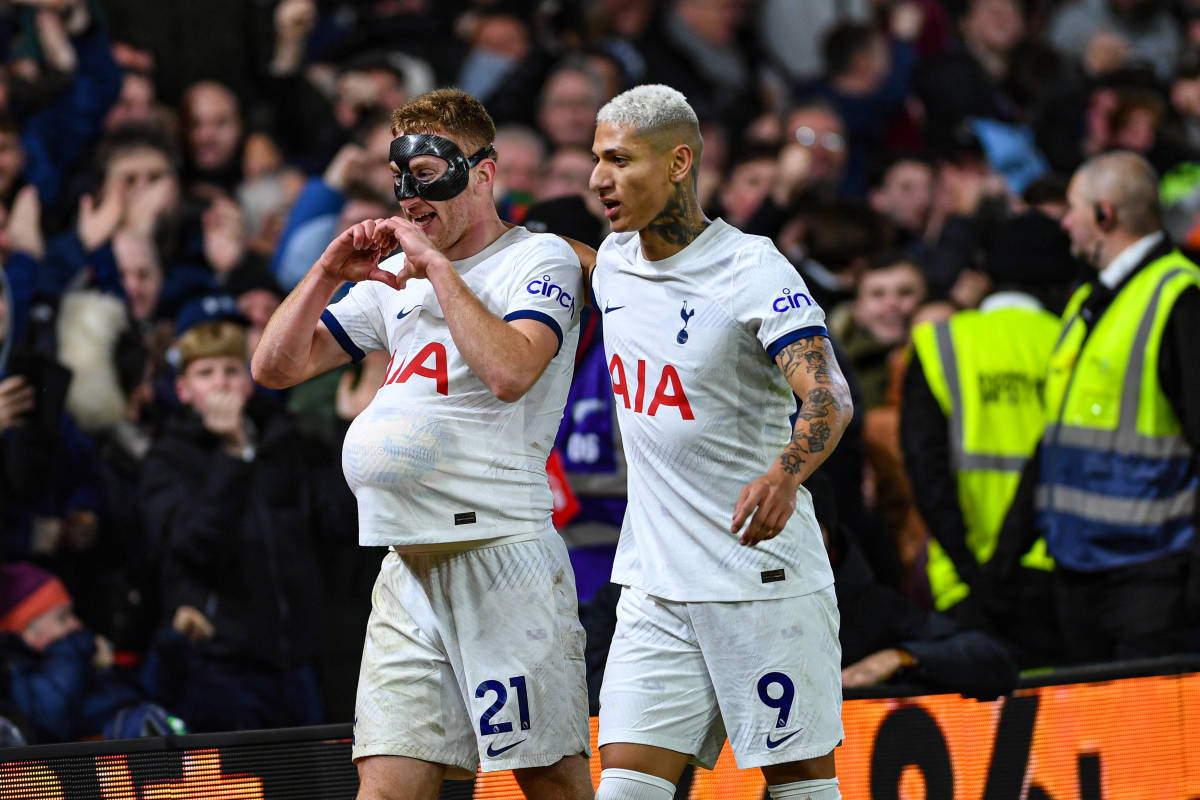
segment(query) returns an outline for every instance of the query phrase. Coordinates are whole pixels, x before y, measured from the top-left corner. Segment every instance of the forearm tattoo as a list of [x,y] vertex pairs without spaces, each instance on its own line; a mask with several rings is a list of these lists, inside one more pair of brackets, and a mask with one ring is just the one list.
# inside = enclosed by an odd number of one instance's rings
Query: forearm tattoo
[[845,382],[838,371],[835,378],[836,363],[829,340],[822,336],[810,336],[787,346],[776,357],[776,362],[791,385],[795,376],[802,374],[809,377],[808,383],[815,384],[808,391],[797,414],[791,438],[780,458],[781,467],[789,474],[799,474],[806,462],[823,460],[813,458],[814,454],[821,453],[835,444],[849,418],[845,412],[851,411],[852,402]]
[[709,224],[698,205],[690,182],[686,181],[676,184],[674,192],[662,210],[647,226],[647,230],[671,245],[685,246],[689,244],[703,232]]

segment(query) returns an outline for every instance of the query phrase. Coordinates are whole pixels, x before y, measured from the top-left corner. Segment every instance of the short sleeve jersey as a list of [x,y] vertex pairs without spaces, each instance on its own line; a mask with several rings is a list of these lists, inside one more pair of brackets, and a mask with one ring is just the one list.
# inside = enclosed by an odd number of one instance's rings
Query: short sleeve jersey
[[614,563],[613,581],[673,601],[736,601],[804,595],[832,584],[833,578],[807,490],[799,489],[795,513],[779,536],[753,546],[742,546],[729,528],[741,488],[767,471],[789,441],[797,401],[773,357],[788,344],[805,337],[826,335],[823,310],[813,302],[799,274],[765,237],[746,235],[718,219],[678,254],[655,262],[643,258],[637,233],[610,234],[602,244],[592,276],[593,301],[603,316],[604,343],[629,474],[629,502]]
[[[545,465],[561,420],[572,371],[577,338],[582,277],[577,256],[561,238],[515,227],[476,255],[452,264],[486,309],[508,321],[534,318],[551,328],[559,338],[559,350],[536,383],[514,403],[500,401],[460,356],[433,287],[429,280],[410,280],[401,291],[375,281],[357,283],[343,299],[327,308],[321,319],[355,361],[371,351],[386,350],[391,354],[384,381],[370,405],[352,422],[343,444],[342,471],[357,498],[361,544],[412,547],[536,533],[550,524],[552,501]],[[381,267],[396,274],[403,264],[403,253],[382,261]]]

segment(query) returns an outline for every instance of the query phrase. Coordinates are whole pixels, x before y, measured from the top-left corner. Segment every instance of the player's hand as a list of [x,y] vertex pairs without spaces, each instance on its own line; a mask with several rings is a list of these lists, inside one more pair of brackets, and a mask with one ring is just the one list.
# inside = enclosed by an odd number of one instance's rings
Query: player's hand
[[875,685],[887,681],[905,665],[904,654],[898,648],[889,648],[872,654],[845,668],[842,673],[842,683],[844,688],[852,688]]
[[448,263],[447,259],[433,244],[421,229],[411,222],[401,217],[394,217],[384,222],[394,233],[405,253],[404,267],[396,276],[400,289],[411,279],[426,279],[430,268]]
[[395,288],[399,288],[396,278],[392,273],[379,268],[380,259],[397,247],[398,241],[391,227],[383,224],[390,220],[366,220],[352,226],[344,231],[328,245],[317,264],[328,277],[341,281],[359,282],[366,280],[376,280]]
[[[796,503],[796,488],[786,480],[768,473],[747,484],[742,490],[734,510],[731,531],[736,534],[740,531],[739,544],[752,545],[775,537],[785,526],[794,512]],[[749,525],[741,531],[749,518]]]

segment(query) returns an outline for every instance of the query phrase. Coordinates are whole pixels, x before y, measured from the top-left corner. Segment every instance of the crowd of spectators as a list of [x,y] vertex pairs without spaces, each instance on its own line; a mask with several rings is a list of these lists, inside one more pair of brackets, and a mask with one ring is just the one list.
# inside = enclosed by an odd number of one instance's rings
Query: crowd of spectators
[[[994,288],[1027,280],[1025,241],[1060,284],[1087,277],[1056,225],[1067,209],[1067,178],[1088,157],[1119,148],[1141,154],[1159,171],[1167,231],[1181,246],[1200,245],[1200,3],[1195,0],[209,0],[9,0],[0,4],[0,322],[0,561],[9,564],[0,589],[0,709],[30,742],[167,730],[178,716],[193,732],[349,720],[363,626],[380,553],[357,547],[354,503],[339,473],[341,436],[383,378],[377,356],[282,394],[253,386],[245,365],[269,316],[335,235],[356,222],[393,214],[389,112],[411,96],[452,83],[481,99],[497,122],[497,205],[504,219],[598,244],[608,227],[588,184],[595,113],[609,97],[637,83],[662,82],[681,90],[699,113],[704,139],[699,186],[706,213],[776,242],[822,305],[856,400],[856,419],[813,490],[840,581],[848,687],[902,678],[985,697],[1013,687],[1017,669],[1070,661],[1027,626],[988,620],[981,601],[956,617],[932,597],[927,570],[930,530],[941,524],[901,425],[914,326],[977,307]],[[583,322],[578,371],[558,447],[579,503],[566,529],[594,655],[604,650],[607,567],[622,513],[623,466],[596,319]],[[35,636],[43,614],[57,624],[54,636]],[[1058,314],[1067,294],[1042,298]]]

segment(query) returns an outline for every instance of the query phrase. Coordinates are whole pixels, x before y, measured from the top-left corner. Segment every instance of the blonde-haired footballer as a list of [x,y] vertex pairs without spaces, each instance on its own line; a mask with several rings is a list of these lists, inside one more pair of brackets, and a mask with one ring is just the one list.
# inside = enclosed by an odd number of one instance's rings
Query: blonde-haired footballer
[[600,747],[603,771],[596,800],[668,800],[688,760],[711,769],[727,735],[739,767],[761,767],[772,798],[839,799],[833,751],[842,738],[840,649],[833,577],[808,495],[801,484],[835,447],[852,414],[850,396],[826,335],[823,312],[812,300],[801,278],[770,241],[703,217],[695,192],[702,143],[696,115],[680,93],[663,85],[638,86],[612,99],[598,114],[591,182],[613,227],[587,276],[596,308],[603,316],[604,340],[629,475],[628,505],[614,564],[613,581],[624,586],[600,697]]
[[[433,800],[444,776],[470,777],[480,764],[485,771],[513,769],[526,797],[548,800],[592,798],[587,701],[583,670],[583,631],[578,621],[573,577],[564,545],[550,523],[552,500],[544,467],[562,416],[575,353],[581,282],[579,259],[562,239],[502,223],[491,200],[495,175],[494,124],[480,102],[457,90],[439,90],[417,98],[394,112],[390,157],[401,216],[358,223],[336,238],[272,317],[252,361],[255,378],[268,387],[289,386],[378,349],[392,354],[382,386],[346,435],[342,467],[358,501],[361,544],[390,546],[374,589],[358,688],[353,754],[360,774],[359,799]],[[340,282],[357,281],[344,299],[325,308]],[[405,252],[384,259],[399,244]]]

